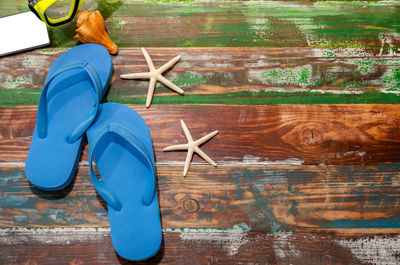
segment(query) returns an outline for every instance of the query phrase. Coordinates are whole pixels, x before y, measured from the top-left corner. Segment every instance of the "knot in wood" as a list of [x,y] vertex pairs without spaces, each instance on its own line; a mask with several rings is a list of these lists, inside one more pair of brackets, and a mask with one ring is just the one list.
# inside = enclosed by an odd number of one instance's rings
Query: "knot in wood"
[[301,139],[303,143],[313,146],[314,145],[318,145],[322,143],[323,139],[323,135],[321,131],[317,129],[313,128],[307,128],[301,132]]
[[193,213],[199,210],[199,206],[198,202],[195,199],[189,198],[185,200],[184,199],[183,206],[184,208],[187,212],[192,213]]

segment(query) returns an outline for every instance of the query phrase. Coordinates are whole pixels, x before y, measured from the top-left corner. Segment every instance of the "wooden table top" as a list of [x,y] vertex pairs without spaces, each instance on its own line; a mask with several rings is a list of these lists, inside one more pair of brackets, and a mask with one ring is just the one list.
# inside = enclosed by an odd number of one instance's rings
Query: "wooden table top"
[[[148,263],[181,264],[400,264],[400,77],[400,4],[395,1],[360,2],[356,1],[163,1],[97,0],[98,8],[106,18],[106,26],[111,37],[121,48],[118,55],[113,56],[114,74],[105,101],[124,103],[141,114],[149,126],[155,149],[159,200],[163,231],[162,249]],[[111,242],[106,204],[95,191],[89,177],[86,144],[73,184],[60,192],[43,192],[30,185],[24,175],[24,165],[36,120],[37,103],[50,65],[61,53],[78,43],[73,38],[75,27],[73,23],[50,31],[52,47],[0,58],[0,264],[130,264],[115,253]],[[186,90],[182,97],[158,83],[151,108],[144,107],[149,81],[121,80],[119,74],[147,71],[147,66],[139,47],[146,47],[157,68],[180,53],[183,59],[165,76]],[[179,122],[182,118],[196,139],[218,128],[219,134],[201,148],[219,165],[215,168],[196,155],[186,178],[181,177],[186,152],[162,152],[163,147],[186,141]],[[28,10],[27,0],[0,1],[0,17]]]

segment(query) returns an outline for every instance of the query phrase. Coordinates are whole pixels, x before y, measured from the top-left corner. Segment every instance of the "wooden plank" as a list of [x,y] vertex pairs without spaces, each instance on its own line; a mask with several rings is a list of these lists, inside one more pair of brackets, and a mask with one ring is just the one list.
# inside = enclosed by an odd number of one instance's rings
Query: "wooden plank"
[[[392,162],[397,163],[400,159],[400,144],[399,137],[400,105],[378,104],[366,105],[331,105],[204,105],[154,105],[148,110],[142,105],[128,105],[143,116],[150,128],[157,162],[165,164],[185,160],[185,152],[162,152],[163,147],[186,141],[179,120],[184,120],[196,139],[218,128],[219,134],[202,148],[213,160],[220,164],[248,163],[269,165],[274,164],[335,164],[339,165],[387,163]],[[36,106],[21,106],[14,108],[0,108],[0,162],[23,162],[26,158],[35,124]],[[87,162],[87,145],[82,160]],[[205,162],[200,158],[195,156],[193,162]]]
[[[160,66],[178,54],[183,55],[182,59],[166,76],[186,91],[185,96],[181,96],[159,84],[153,100],[153,104],[177,104],[200,103],[213,104],[217,103],[246,104],[294,103],[299,104],[322,103],[400,103],[400,97],[397,93],[400,88],[400,77],[399,54],[381,54],[353,49],[279,48],[150,48],[149,51],[156,65]],[[52,63],[65,49],[45,50],[8,56],[0,60],[0,106],[28,105],[37,104],[48,70]],[[106,100],[123,103],[144,104],[148,89],[148,81],[122,80],[119,76],[126,73],[148,71],[145,61],[140,49],[134,48],[121,49],[119,56],[113,56],[114,74]]]
[[[263,232],[246,231],[238,227],[230,229],[196,229],[164,230],[162,247],[156,256],[146,261],[137,264],[246,264],[379,264],[398,264],[400,260],[398,254],[400,250],[400,238],[396,236],[383,236],[365,237],[356,235],[345,237],[326,234],[290,233],[270,234]],[[55,259],[58,263],[67,264],[132,264],[116,254],[112,246],[109,229],[80,229],[63,228],[59,229],[17,230],[0,229],[0,259],[3,264],[54,264]]]
[[[107,19],[106,24],[112,39],[119,45],[123,47],[151,46],[156,47],[218,47],[222,46],[259,47],[297,47],[362,48],[379,49],[383,47],[389,51],[399,40],[398,34],[400,25],[396,1],[379,1],[375,2],[353,1],[287,1],[222,1],[200,1],[185,3],[175,0],[176,3],[154,3],[158,1],[134,1],[104,0],[98,1],[98,6]],[[75,45],[74,35],[75,25],[72,23],[61,28],[50,29],[50,33],[53,47],[70,46]],[[29,11],[26,1],[21,0],[3,1],[0,10],[0,16],[9,15],[23,11]],[[93,0],[91,8],[95,8],[96,4]]]
[[[342,234],[358,234],[400,233],[400,186],[398,181],[400,168],[399,164],[355,166],[262,166],[254,165],[232,166],[220,166],[215,169],[210,166],[194,165],[186,178],[182,177],[183,166],[157,166],[157,172],[160,208],[163,228],[225,228],[243,223],[255,231],[268,231],[274,233],[284,231],[331,231]],[[24,167],[3,167],[0,172],[0,227],[109,227],[109,222],[105,203],[94,190],[90,180],[88,168],[81,165],[74,181],[73,185],[62,191],[56,192],[44,192],[33,187],[24,176]]]

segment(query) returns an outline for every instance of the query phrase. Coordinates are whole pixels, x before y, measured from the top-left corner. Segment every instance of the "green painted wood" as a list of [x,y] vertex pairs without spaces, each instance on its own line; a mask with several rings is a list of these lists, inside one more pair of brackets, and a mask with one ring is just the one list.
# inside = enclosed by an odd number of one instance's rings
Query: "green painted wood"
[[[180,62],[165,75],[185,90],[185,95],[181,96],[159,84],[155,92],[153,104],[276,104],[377,103],[399,103],[400,75],[400,56],[395,54],[382,54],[353,49],[344,49],[288,48],[150,48],[149,51],[156,66],[160,66],[178,54],[183,56]],[[48,70],[52,63],[65,49],[47,49],[0,58],[0,106],[32,105],[37,104]],[[119,76],[124,73],[149,71],[140,49],[134,48],[121,49],[119,56],[113,56],[114,74],[106,100],[128,104],[144,104],[149,82],[145,80],[123,80]]]
[[[176,166],[158,165],[157,172],[159,199],[163,228],[228,228],[243,223],[253,231],[266,231],[270,233],[309,231],[307,232],[328,231],[343,234],[359,234],[400,233],[400,196],[398,178],[400,164],[388,164],[363,166],[266,166],[249,164],[236,166],[230,165],[221,165],[216,168],[204,165],[193,165],[186,179],[182,177],[183,165]],[[91,183],[87,166],[80,166],[72,185],[60,192],[45,192],[32,187],[24,176],[24,168],[20,166],[2,166],[0,184],[0,227],[108,227],[109,223],[105,203],[95,191]]]
[[[239,92],[235,93],[228,93],[221,95],[188,95],[184,97],[177,95],[155,97],[152,102],[152,105],[182,104],[231,104],[252,105],[275,104],[396,104],[400,103],[400,95],[389,94],[377,92],[365,93],[361,95],[357,94],[339,95],[334,93],[308,92]],[[36,104],[39,100],[41,89],[14,89],[16,90],[0,91],[0,95],[4,101],[0,107],[11,107],[21,105],[31,105]],[[103,102],[115,102],[125,104],[139,104],[144,105],[146,101],[146,97],[129,97],[125,98],[117,96],[115,97],[109,96]]]
[[[395,1],[362,2],[352,1],[334,1],[330,2],[320,1],[222,1],[208,2],[176,1],[168,3],[156,3],[152,1],[141,1],[101,0],[97,5],[107,18],[107,27],[113,40],[122,47],[150,46],[155,47],[232,47],[294,47],[369,48],[377,51],[382,47],[386,50],[397,51],[399,39],[399,4]],[[73,38],[75,26],[71,24],[66,26],[50,30],[53,47],[69,47],[77,43]],[[25,0],[8,1],[2,0],[0,4],[0,16],[9,15],[23,11],[29,11]]]

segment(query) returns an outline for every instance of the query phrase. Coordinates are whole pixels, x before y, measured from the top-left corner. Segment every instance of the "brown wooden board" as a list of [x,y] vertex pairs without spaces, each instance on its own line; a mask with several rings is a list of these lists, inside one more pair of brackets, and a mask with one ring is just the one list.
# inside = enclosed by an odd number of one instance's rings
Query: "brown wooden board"
[[355,235],[346,237],[327,234],[293,233],[281,233],[273,235],[268,233],[237,230],[199,229],[182,229],[173,231],[169,230],[163,232],[163,242],[160,250],[156,256],[144,262],[138,263],[132,263],[118,256],[112,246],[109,229],[67,229],[9,230],[2,229],[0,241],[0,261],[4,264],[108,264],[242,264],[365,264],[398,264],[400,260],[398,254],[400,250],[400,240],[398,236],[380,236],[368,237]]
[[[367,164],[396,162],[400,161],[400,141],[398,136],[400,132],[400,105],[377,104],[365,105],[332,105],[204,105],[154,105],[148,110],[142,105],[129,105],[143,116],[150,127],[157,163],[184,162],[185,152],[162,152],[163,147],[179,143],[185,143],[186,139],[179,121],[184,119],[195,140],[214,130],[219,130],[219,134],[201,147],[218,164],[252,163],[257,164],[290,164],[295,165],[308,164]],[[13,108],[0,108],[0,162],[24,162],[28,151],[36,117],[36,106],[22,106]],[[86,147],[81,161],[87,161],[87,147]],[[195,156],[193,162],[204,162],[201,158]]]
[[[390,233],[400,233],[400,187],[398,183],[400,164],[356,166],[261,166],[253,165],[212,167],[203,165],[194,165],[186,178],[182,177],[183,166],[157,166],[157,173],[160,208],[163,228],[229,228],[241,224],[255,231],[285,232],[292,231],[332,231],[342,234],[360,233],[365,234]],[[64,190],[56,192],[47,192],[36,189],[25,179],[23,167],[3,166],[1,170],[0,194],[0,227],[108,227],[109,223],[106,204],[96,192],[90,181],[88,166],[80,166],[72,185]]]

